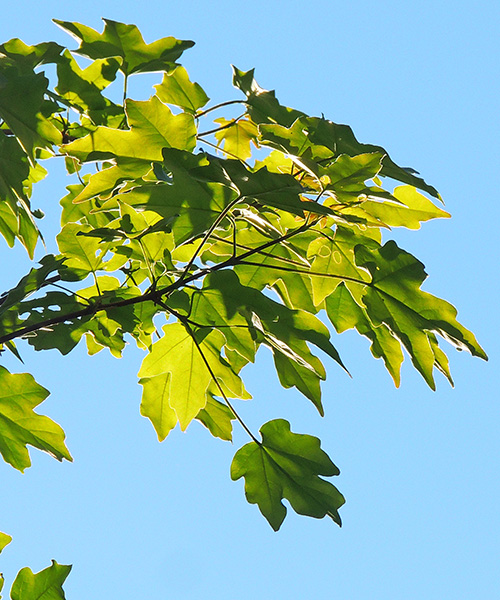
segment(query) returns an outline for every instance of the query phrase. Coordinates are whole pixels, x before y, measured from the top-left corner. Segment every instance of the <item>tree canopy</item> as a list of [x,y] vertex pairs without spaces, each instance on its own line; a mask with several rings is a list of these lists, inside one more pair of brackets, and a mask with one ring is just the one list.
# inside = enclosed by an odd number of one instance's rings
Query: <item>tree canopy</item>
[[[238,97],[215,105],[178,61],[194,42],[167,37],[146,45],[138,28],[106,19],[103,33],[77,23],[54,21],[79,41],[79,48],[71,51],[52,41],[30,46],[16,38],[0,45],[0,232],[10,248],[21,243],[31,259],[43,240],[42,213],[30,204],[34,184],[46,177],[48,159],[64,161],[72,181],[62,199],[58,254],[46,254],[0,298],[0,350],[24,359],[27,345],[38,351],[56,349],[65,356],[82,341],[92,356],[106,348],[118,358],[131,341],[147,353],[138,372],[142,393],[140,413],[151,421],[160,442],[178,425],[184,431],[195,418],[215,437],[231,441],[233,424],[244,428],[250,441],[235,452],[230,477],[244,480],[247,501],[256,504],[273,529],[278,531],[287,513],[284,499],[296,513],[341,523],[342,494],[329,479],[340,472],[314,436],[298,432],[283,418],[264,423],[259,432],[251,431],[238,412],[238,401],[251,399],[243,382],[244,368],[264,345],[271,351],[280,385],[298,390],[324,415],[320,384],[326,379],[326,367],[349,373],[331,337],[327,322],[338,334],[352,328],[370,340],[373,357],[381,359],[397,387],[404,353],[433,390],[436,370],[454,385],[441,341],[487,359],[475,336],[458,322],[455,307],[420,288],[427,276],[423,263],[386,237],[395,226],[416,229],[426,220],[449,217],[436,190],[410,168],[397,165],[383,147],[359,142],[350,127],[282,105],[274,93],[258,86],[253,71],[232,70]],[[72,460],[61,426],[34,411],[50,393],[28,373],[12,373],[0,366],[0,452],[4,460],[20,471],[30,466],[29,445],[60,459]],[[12,600],[28,600],[46,594],[63,599],[62,585],[71,567],[55,563],[38,574],[22,568],[11,589]],[[127,92],[130,76],[153,72],[163,74],[149,100],[133,100]],[[8,534],[0,534],[0,552],[10,541]]]

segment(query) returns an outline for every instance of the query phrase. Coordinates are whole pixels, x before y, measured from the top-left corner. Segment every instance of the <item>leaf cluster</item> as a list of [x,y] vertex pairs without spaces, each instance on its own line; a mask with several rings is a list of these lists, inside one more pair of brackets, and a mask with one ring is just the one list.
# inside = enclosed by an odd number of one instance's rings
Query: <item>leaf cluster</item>
[[[16,39],[0,45],[0,232],[11,247],[17,238],[32,258],[41,234],[30,201],[33,184],[47,174],[41,163],[50,158],[63,160],[73,181],[61,203],[61,230],[57,237],[59,255],[45,255],[15,287],[0,296],[0,348],[20,356],[19,341],[39,350],[54,349],[65,355],[84,339],[90,356],[107,348],[117,358],[131,341],[147,352],[138,375],[142,390],[141,414],[149,418],[161,442],[178,423],[183,431],[196,419],[216,437],[230,441],[235,420],[252,439],[236,453],[231,470],[232,479],[244,477],[246,495],[277,531],[285,516],[284,498],[296,512],[319,518],[328,516],[339,524],[343,496],[327,478],[340,473],[313,436],[291,433],[289,422],[279,419],[263,424],[259,435],[251,432],[240,415],[237,402],[251,398],[242,380],[242,368],[253,362],[261,345],[270,349],[281,386],[298,390],[324,415],[320,386],[327,373],[319,354],[347,370],[319,313],[323,310],[337,333],[353,328],[370,340],[372,355],[382,359],[396,386],[405,352],[432,389],[436,369],[452,383],[447,357],[439,344],[442,339],[481,358],[487,358],[473,335],[457,321],[454,306],[420,289],[427,276],[422,263],[391,240],[384,242],[381,234],[399,226],[417,230],[425,220],[449,217],[440,205],[439,193],[411,169],[398,166],[383,147],[358,142],[350,127],[281,105],[274,93],[258,86],[253,73],[234,68],[233,83],[240,97],[212,106],[208,96],[177,61],[193,43],[168,37],[147,45],[136,27],[106,20],[103,34],[78,23],[55,21],[80,42],[73,52],[53,42],[29,46]],[[0,451],[6,461],[21,470],[30,465],[27,444],[70,460],[60,426],[32,411],[49,393],[28,374],[12,374],[0,367]],[[156,71],[162,75],[149,100],[128,98],[128,77]],[[54,565],[42,573],[62,581],[65,567]],[[124,99],[119,104],[104,93],[120,84]],[[48,64],[56,65],[56,79],[52,83],[42,69]],[[15,587],[35,585],[31,572]],[[91,59],[83,69],[79,57]]]

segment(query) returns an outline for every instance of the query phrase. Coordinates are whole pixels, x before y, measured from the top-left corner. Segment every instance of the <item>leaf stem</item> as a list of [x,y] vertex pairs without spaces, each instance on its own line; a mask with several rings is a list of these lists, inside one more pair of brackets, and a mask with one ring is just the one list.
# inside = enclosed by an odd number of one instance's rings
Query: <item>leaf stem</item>
[[242,114],[225,125],[200,133],[197,134],[197,138],[198,138],[212,134],[213,134],[231,127],[237,123],[240,119],[244,117],[246,113],[242,113]]
[[226,101],[213,106],[208,108],[203,111],[199,112],[195,114],[195,118],[199,118],[213,111],[223,107],[235,104],[246,104],[246,100],[233,100],[229,101]]
[[211,367],[198,342],[195,335],[188,322],[181,318],[181,321],[191,337],[199,353],[211,376],[226,404],[240,424],[253,441],[260,445],[260,443],[239,415],[228,398]]

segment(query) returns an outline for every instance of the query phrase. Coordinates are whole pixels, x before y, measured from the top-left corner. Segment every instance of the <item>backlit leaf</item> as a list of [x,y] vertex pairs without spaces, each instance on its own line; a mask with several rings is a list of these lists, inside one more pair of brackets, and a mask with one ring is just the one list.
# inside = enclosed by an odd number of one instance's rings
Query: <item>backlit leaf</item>
[[196,130],[193,117],[185,112],[175,116],[168,107],[159,100],[157,96],[153,96],[147,101],[127,100],[125,110],[131,130],[121,130],[104,127],[98,127],[94,132],[63,147],[65,152],[83,162],[108,159],[116,157],[129,160],[136,159],[151,161],[162,161],[162,148],[176,148],[190,151],[194,149],[195,143]]
[[12,536],[9,535],[2,532],[0,532],[0,554],[6,546],[12,541]]
[[62,428],[46,416],[39,415],[32,410],[48,396],[48,391],[37,383],[30,374],[11,374],[4,367],[0,367],[0,451],[5,461],[9,463],[15,468],[22,471],[31,465],[29,454],[26,446],[29,445],[49,453],[60,461],[64,458],[71,461],[72,459],[64,443],[65,436]]
[[20,570],[12,586],[11,595],[11,600],[65,600],[65,595],[62,586],[71,570],[71,565],[61,565],[53,560],[51,566],[37,573],[33,573],[30,568],[26,567]]
[[122,57],[123,62],[120,68],[126,75],[143,72],[151,72],[171,69],[177,59],[182,55],[183,51],[193,46],[194,42],[190,41],[178,40],[172,37],[163,38],[147,45],[136,25],[129,25],[104,18],[105,27],[102,34],[87,26],[77,23],[58,20],[53,21],[81,42],[77,52],[92,59],[101,59],[118,56]]
[[344,503],[344,497],[332,484],[318,476],[336,476],[340,472],[320,446],[320,440],[312,436],[292,433],[288,421],[277,419],[263,425],[260,430],[262,443],[251,442],[237,451],[231,466],[231,476],[233,480],[245,477],[245,492],[248,502],[258,504],[260,510],[275,531],[279,530],[287,511],[281,500],[286,499],[297,513],[318,518],[328,516],[341,526],[338,510]]
[[155,86],[156,93],[162,102],[178,106],[188,112],[194,113],[208,102],[209,98],[199,84],[191,82],[185,68],[181,66],[177,66],[176,68],[164,74],[162,83]]

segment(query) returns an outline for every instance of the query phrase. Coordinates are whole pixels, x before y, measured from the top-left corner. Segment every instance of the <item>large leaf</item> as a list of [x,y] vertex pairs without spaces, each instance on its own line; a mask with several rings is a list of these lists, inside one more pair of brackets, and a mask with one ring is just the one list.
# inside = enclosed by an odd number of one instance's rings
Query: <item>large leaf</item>
[[410,355],[413,363],[432,389],[434,389],[433,367],[437,366],[435,351],[428,335],[436,333],[460,349],[466,349],[476,356],[486,359],[486,354],[477,342],[473,334],[456,321],[457,310],[449,303],[421,290],[420,286],[427,276],[423,264],[410,254],[399,248],[395,242],[390,241],[380,248],[372,251],[362,245],[356,248],[356,262],[370,271],[372,280],[362,300],[371,321],[376,325],[384,323],[403,344]]
[[63,147],[64,151],[82,162],[108,159],[116,157],[123,159],[137,159],[149,161],[162,161],[162,148],[176,148],[190,151],[194,149],[195,143],[196,130],[193,117],[185,112],[175,116],[168,107],[159,100],[157,96],[153,96],[147,101],[127,100],[125,110],[131,130],[122,130],[100,127],[83,138],[77,140]]
[[102,59],[112,57],[122,57],[123,62],[120,68],[126,75],[143,72],[152,72],[171,69],[178,58],[182,55],[183,51],[193,46],[195,42],[176,39],[172,37],[163,38],[147,45],[136,25],[129,25],[104,18],[105,27],[102,34],[87,26],[77,23],[53,19],[55,23],[81,41],[77,52],[92,59]]
[[49,394],[48,390],[39,385],[30,374],[11,374],[4,367],[0,367],[0,451],[5,461],[9,463],[15,468],[22,471],[31,465],[27,444],[47,452],[59,460],[65,459],[72,461],[71,456],[64,443],[65,435],[61,427],[47,417],[39,415],[33,411]]
[[26,567],[20,570],[12,586],[11,595],[11,600],[65,600],[65,595],[62,586],[71,570],[71,565],[61,565],[53,560],[51,566],[35,574],[30,568]]
[[287,511],[281,500],[286,499],[297,513],[318,518],[328,516],[341,526],[341,520],[337,510],[345,503],[342,494],[330,483],[319,476],[336,476],[340,472],[320,446],[320,440],[312,436],[292,433],[288,421],[277,419],[264,424],[260,430],[262,442],[251,442],[239,450],[234,457],[231,467],[231,476],[233,480],[245,477],[245,493],[248,501],[259,506],[260,510],[275,531],[279,530]]
[[[182,430],[185,430],[192,420],[207,403],[207,391],[214,377],[223,385],[232,397],[247,397],[241,381],[228,365],[221,362],[220,349],[212,345],[206,330],[198,334],[192,332],[179,323],[168,324],[163,328],[164,336],[152,346],[150,354],[145,358],[139,373],[140,383],[145,386],[143,400],[143,409],[151,418],[161,439],[173,421],[173,417],[167,408],[162,408],[161,404],[168,405],[175,411]],[[155,383],[149,379],[160,377]],[[169,421],[165,427],[165,419]],[[156,401],[156,406],[151,405]]]

